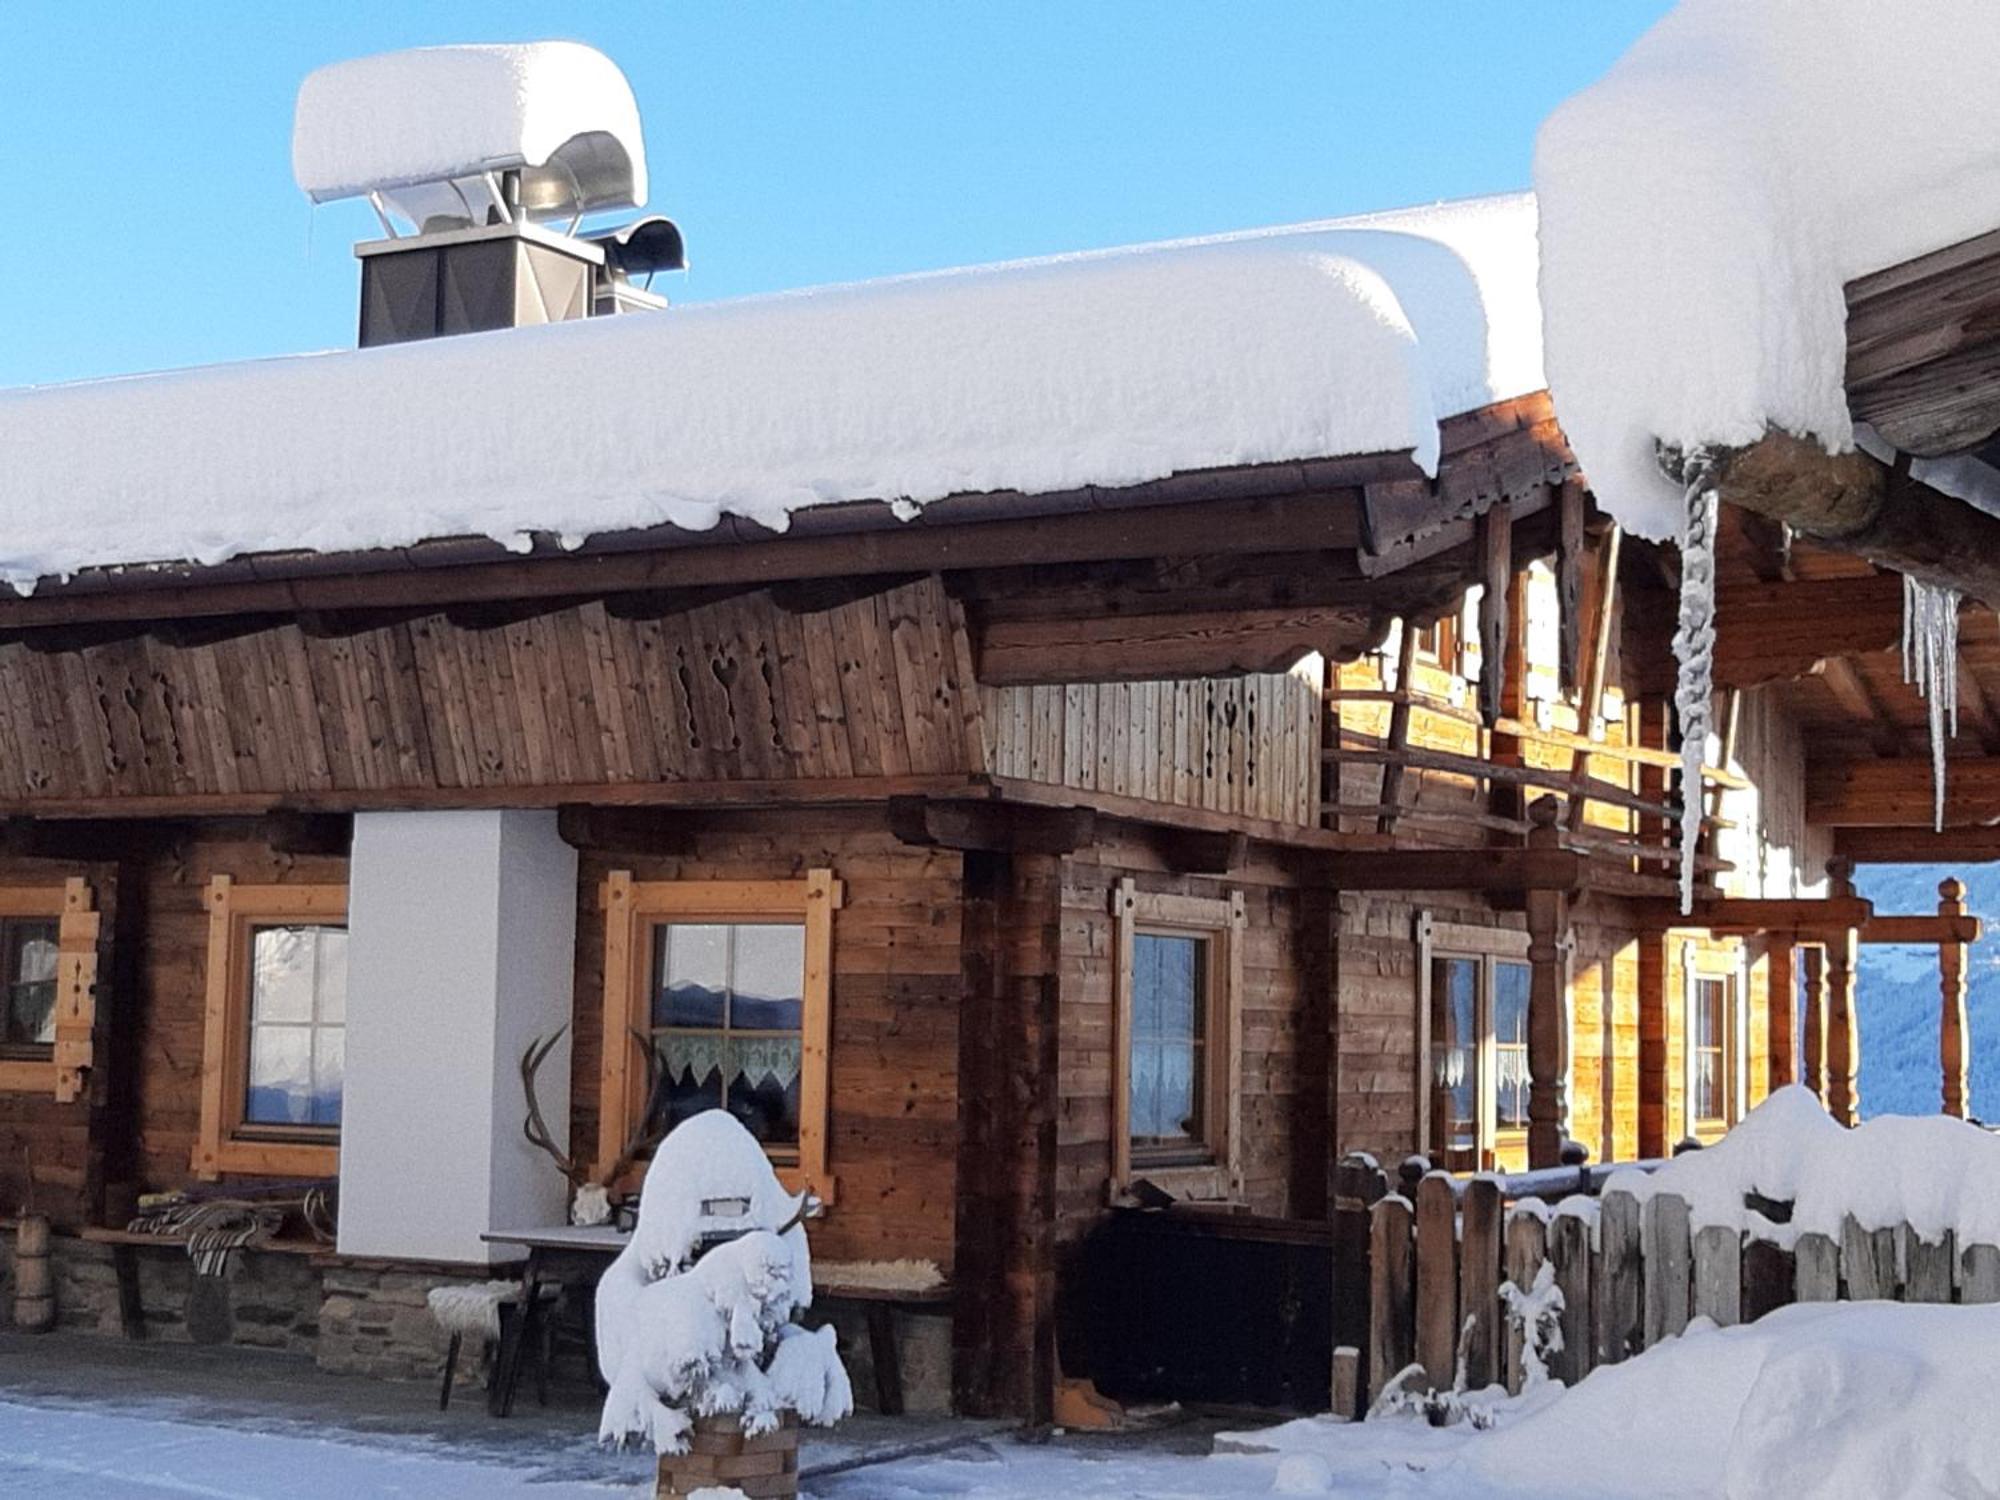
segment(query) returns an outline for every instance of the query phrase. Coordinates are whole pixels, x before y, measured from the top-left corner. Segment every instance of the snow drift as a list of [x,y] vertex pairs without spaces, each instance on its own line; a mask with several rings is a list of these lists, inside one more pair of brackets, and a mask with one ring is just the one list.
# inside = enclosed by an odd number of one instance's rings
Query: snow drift
[[[1689,1202],[1693,1226],[1721,1225],[1788,1246],[1807,1231],[1839,1238],[1844,1217],[1851,1214],[1869,1231],[1907,1223],[1926,1241],[1936,1243],[1950,1230],[1960,1245],[2000,1243],[2000,1136],[1949,1116],[1878,1116],[1850,1130],[1833,1122],[1810,1091],[1796,1084],[1774,1092],[1714,1146],[1676,1158],[1650,1173],[1630,1170],[1613,1175],[1606,1191],[1629,1191],[1642,1201],[1657,1193],[1671,1193]],[[1776,1224],[1744,1204],[1747,1193],[1794,1205],[1788,1224]]]
[[1542,387],[1533,199],[1515,196],[1269,230],[363,350],[0,393],[0,577],[18,586],[87,568],[293,550],[360,551],[449,536],[485,536],[516,546],[531,532],[571,539],[668,523],[706,530],[727,512],[781,530],[797,508],[859,498],[919,504],[958,492],[1044,492],[1139,483],[1179,471],[1406,449],[1434,467],[1441,419]]
[[1846,281],[1993,228],[2000,197],[1999,7],[1948,0],[1817,0],[1683,0],[1598,82],[1566,103],[1540,129],[1533,174],[1541,207],[1542,283],[1550,390],[1580,463],[1600,501],[1636,533],[1659,540],[1678,533],[1682,495],[1656,468],[1655,439],[1686,448],[1751,443],[1771,424],[1845,450],[1856,440],[1844,393]]

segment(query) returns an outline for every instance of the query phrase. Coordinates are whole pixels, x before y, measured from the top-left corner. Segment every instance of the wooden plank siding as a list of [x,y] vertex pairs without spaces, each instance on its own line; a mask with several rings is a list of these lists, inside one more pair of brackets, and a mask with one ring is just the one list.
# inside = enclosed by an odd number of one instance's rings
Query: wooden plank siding
[[1092,684],[1022,685],[983,689],[985,723],[994,775],[1253,817],[1296,826],[1316,826],[1321,668],[1315,657],[1291,671],[1239,677]]
[[827,780],[852,776],[963,773],[985,770],[985,741],[962,613],[933,576],[815,614],[788,612],[761,592],[648,619],[627,619],[592,601],[489,627],[435,614],[327,638],[288,620],[215,641],[144,634],[52,652],[16,641],[0,644],[0,704],[33,706],[4,716],[10,726],[0,764],[0,800],[23,805],[61,799],[605,785],[702,780]]

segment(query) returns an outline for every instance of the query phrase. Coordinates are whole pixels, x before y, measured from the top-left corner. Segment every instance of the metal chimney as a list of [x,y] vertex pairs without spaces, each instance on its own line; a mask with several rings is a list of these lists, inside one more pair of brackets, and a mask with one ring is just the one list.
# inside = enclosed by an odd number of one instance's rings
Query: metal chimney
[[682,237],[671,220],[651,216],[615,231],[578,237],[584,216],[643,203],[647,180],[636,105],[621,72],[602,54],[570,42],[515,46],[426,48],[339,63],[312,73],[299,90],[293,147],[295,177],[314,202],[364,196],[375,210],[386,237],[356,246],[362,269],[359,341],[363,347],[661,308],[666,300],[633,280],[685,265]]

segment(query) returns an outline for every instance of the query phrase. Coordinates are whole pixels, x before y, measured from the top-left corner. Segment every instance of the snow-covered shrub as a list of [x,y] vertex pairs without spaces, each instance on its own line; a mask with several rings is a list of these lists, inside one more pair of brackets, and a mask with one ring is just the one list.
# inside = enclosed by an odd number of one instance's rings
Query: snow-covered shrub
[[682,1123],[659,1148],[644,1180],[636,1233],[599,1282],[596,1313],[599,1366],[609,1387],[600,1424],[601,1441],[649,1440],[661,1454],[683,1452],[695,1416],[740,1415],[751,1434],[770,1431],[787,1412],[813,1425],[830,1425],[852,1412],[852,1392],[830,1328],[810,1332],[793,1321],[811,1302],[810,1254],[803,1222],[804,1196],[785,1192],[760,1145],[731,1115],[714,1109]]

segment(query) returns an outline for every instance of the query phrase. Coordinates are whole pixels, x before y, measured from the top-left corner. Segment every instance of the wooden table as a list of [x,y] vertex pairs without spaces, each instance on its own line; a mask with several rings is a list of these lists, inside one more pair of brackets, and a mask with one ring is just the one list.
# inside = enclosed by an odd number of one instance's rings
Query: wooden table
[[[603,1271],[630,1240],[630,1233],[608,1226],[557,1225],[482,1233],[483,1242],[526,1249],[527,1256],[522,1275],[523,1296],[519,1315],[505,1323],[488,1402],[491,1414],[504,1417],[511,1413],[519,1377],[522,1355],[538,1331],[542,1310],[542,1287],[550,1284],[595,1286]],[[584,1319],[593,1368],[596,1362],[594,1316]]]
[[[526,1248],[521,1312],[504,1330],[488,1407],[497,1416],[511,1413],[523,1349],[531,1344],[541,1313],[541,1288],[549,1283],[594,1285],[607,1265],[630,1242],[631,1233],[606,1226],[587,1228],[565,1225],[483,1233],[487,1243]],[[814,1275],[814,1292],[818,1300],[856,1302],[863,1310],[869,1337],[878,1411],[886,1415],[901,1415],[904,1403],[895,1313],[904,1310],[938,1310],[948,1305],[953,1297],[949,1285],[918,1289],[878,1287],[841,1281],[837,1263]],[[593,1364],[596,1358],[593,1319],[587,1319]]]

